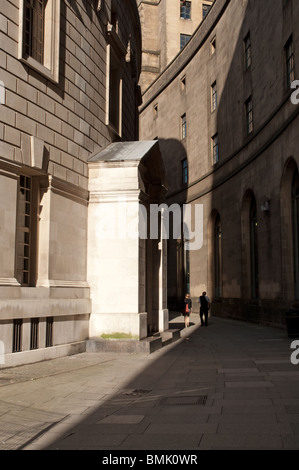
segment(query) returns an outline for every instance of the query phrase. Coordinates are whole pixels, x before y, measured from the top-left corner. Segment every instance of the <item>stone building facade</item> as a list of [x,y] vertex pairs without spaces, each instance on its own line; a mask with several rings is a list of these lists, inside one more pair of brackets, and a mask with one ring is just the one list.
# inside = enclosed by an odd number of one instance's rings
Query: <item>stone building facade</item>
[[194,0],[190,1],[182,0],[157,0],[149,1],[137,0],[140,17],[142,32],[142,71],[140,81],[140,85],[143,91],[149,86],[168,65],[186,44],[191,36],[208,13],[210,8],[214,0]]
[[194,211],[197,206],[203,208],[203,244],[198,250],[184,250],[184,237],[168,240],[168,301],[173,307],[188,289],[194,302],[194,311],[198,310],[198,297],[205,289],[212,300],[212,313],[280,326],[285,324],[283,312],[299,305],[299,200],[299,106],[291,102],[293,80],[299,79],[299,38],[298,34],[299,4],[294,0],[216,0],[209,13],[184,48],[145,91],[140,109],[140,139],[158,138],[165,165],[168,187],[167,204],[191,205]]
[[[149,154],[153,160],[152,167],[162,171],[160,154],[155,142],[148,145],[124,164],[114,147],[114,163],[105,160],[100,153],[120,142],[138,141],[138,108],[141,94],[138,83],[141,67],[141,30],[136,0],[82,0],[68,1],[52,0],[31,2],[26,0],[3,0],[0,15],[1,50],[0,55],[0,313],[0,350],[5,352],[5,366],[45,359],[84,350],[86,338],[99,333],[98,321],[91,321],[93,314],[116,313],[107,296],[107,280],[113,279],[113,295],[115,299],[124,278],[128,277],[126,296],[135,288],[138,292],[145,288],[138,276],[116,266],[108,274],[107,263],[96,257],[106,249],[93,250],[97,240],[89,226],[97,227],[107,223],[94,208],[103,199],[130,196],[130,201],[146,197],[141,171],[149,186],[152,177],[158,177],[148,166]],[[141,294],[130,305],[131,311],[124,311],[128,319],[122,332],[141,338],[160,321],[152,316],[147,325],[146,305],[140,301]],[[124,177],[125,183],[117,188],[103,183],[107,173],[117,183]],[[102,245],[114,255],[121,247],[103,240]],[[138,266],[139,252],[135,242],[130,260]],[[92,310],[100,291],[101,311]]]

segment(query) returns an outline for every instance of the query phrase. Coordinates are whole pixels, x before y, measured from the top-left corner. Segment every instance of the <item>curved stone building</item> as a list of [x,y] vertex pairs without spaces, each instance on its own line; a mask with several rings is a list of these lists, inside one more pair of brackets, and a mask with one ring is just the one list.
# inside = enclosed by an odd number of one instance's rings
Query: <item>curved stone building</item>
[[[0,16],[1,51],[0,56],[0,307],[0,350],[6,366],[39,360],[84,350],[86,338],[98,333],[98,321],[90,321],[100,278],[101,313],[116,313],[107,294],[105,276],[110,280],[106,260],[96,259],[100,252],[94,251],[95,236],[88,233],[89,226],[100,226],[108,221],[98,219],[94,203],[117,194],[115,184],[107,188],[103,182],[107,165],[101,155],[110,145],[138,139],[138,108],[141,94],[138,85],[141,66],[141,30],[136,0],[76,0],[72,1],[48,0],[3,0]],[[148,168],[148,154],[153,154],[153,167],[162,170],[159,151],[155,142],[143,147],[143,153],[127,158],[127,164],[110,164],[109,177],[120,185],[122,200],[129,195],[139,201],[142,179],[138,174],[143,164],[143,176],[150,183],[152,177],[158,178],[153,169]],[[130,311],[116,311],[134,317],[134,321],[128,320],[121,331],[138,338],[143,337],[154,322],[148,325],[144,302],[139,297],[130,303]],[[119,264],[113,271],[113,297],[117,296],[126,276],[132,282],[127,284],[127,295],[142,282],[123,269],[120,274]],[[118,248],[110,243],[105,252],[115,255]],[[138,263],[138,250],[130,258],[131,264]],[[113,146],[116,161],[122,161],[117,152]],[[128,186],[121,187],[122,176]],[[101,160],[101,169],[95,164]],[[101,333],[106,330],[101,324]]]
[[199,296],[205,289],[212,300],[212,313],[280,326],[284,325],[284,312],[299,305],[299,174],[299,106],[296,100],[291,100],[292,88],[299,72],[299,37],[298,33],[299,5],[296,0],[216,0],[208,14],[183,49],[144,92],[140,115],[140,139],[158,139],[164,160],[168,185],[167,203],[203,208],[203,242],[199,250],[184,249],[185,241],[183,236],[177,240],[170,239],[168,246],[168,301],[173,306],[189,289],[196,309]]
[[137,0],[140,17],[142,32],[142,71],[140,81],[140,85],[143,91],[149,86],[174,58],[189,40],[198,26],[208,13],[214,0],[194,0],[190,1],[184,0],[153,0],[149,1]]

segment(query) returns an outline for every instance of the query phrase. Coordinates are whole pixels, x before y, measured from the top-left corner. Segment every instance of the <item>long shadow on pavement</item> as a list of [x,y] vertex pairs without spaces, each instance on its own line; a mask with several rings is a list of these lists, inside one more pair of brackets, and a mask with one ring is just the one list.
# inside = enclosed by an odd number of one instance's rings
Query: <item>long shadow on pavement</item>
[[[38,448],[74,450],[84,449],[111,450],[174,450],[227,449],[299,449],[299,369],[290,362],[290,342],[285,331],[224,319],[212,318],[207,328],[198,325],[198,314],[190,319],[195,324],[191,328],[182,330],[180,340],[148,356],[141,355],[118,357],[120,370],[128,366],[128,380],[117,379],[117,369],[109,376],[109,371],[103,372],[103,376],[85,378],[85,386],[81,394],[100,394],[109,377],[111,387],[117,385],[115,394],[105,396],[100,405],[92,408],[88,414],[80,416],[76,424],[59,432],[59,426],[50,440],[37,441]],[[171,322],[181,324],[182,318],[173,318]],[[138,371],[134,373],[134,361]]]

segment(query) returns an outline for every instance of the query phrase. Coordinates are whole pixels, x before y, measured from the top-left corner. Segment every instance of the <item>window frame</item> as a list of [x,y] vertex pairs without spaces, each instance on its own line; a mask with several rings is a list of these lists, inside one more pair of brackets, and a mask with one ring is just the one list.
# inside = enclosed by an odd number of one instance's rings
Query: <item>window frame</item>
[[191,35],[183,33],[180,33],[180,50],[182,50],[188,43],[191,38]]
[[[291,84],[295,79],[295,61],[294,48],[293,35],[291,35],[287,41],[284,48],[285,60],[286,85],[288,89],[291,88]],[[291,53],[289,55],[289,49],[291,49]]]
[[217,88],[217,82],[216,80],[212,83],[211,88],[211,112],[213,112],[217,110],[218,103]]
[[245,109],[246,129],[246,135],[249,136],[253,133],[254,128],[253,113],[253,105],[252,96],[250,96],[245,102]]
[[[191,9],[192,5],[191,4],[193,2],[185,0],[180,0],[180,19],[185,20],[191,20]],[[190,4],[189,6],[185,5],[186,4]]]
[[245,71],[249,70],[251,68],[252,62],[252,47],[250,30],[246,35],[244,39],[244,63]]
[[45,4],[43,50],[43,63],[40,62],[26,52],[26,46],[25,42],[26,30],[25,24],[26,20],[26,6],[27,0],[20,0],[19,17],[19,34],[18,55],[18,59],[38,72],[54,83],[59,83],[59,59],[60,37],[60,8],[61,0],[47,0]]
[[[108,22],[107,27],[107,35],[106,64],[106,119],[105,123],[111,131],[119,137],[122,137],[122,111],[123,89],[122,63],[125,59],[127,53],[127,49],[122,41],[115,28],[112,24]],[[117,112],[116,123],[111,118],[112,103]],[[112,71],[114,75],[114,92],[112,92]],[[116,12],[114,17],[117,17]]]
[[182,175],[182,183],[183,185],[187,185],[188,183],[188,162],[187,158],[185,158],[181,161]]
[[219,160],[219,148],[218,133],[215,133],[212,137],[212,143],[212,164],[214,165],[218,164]]
[[181,114],[181,140],[182,140],[186,139],[187,135],[187,123],[186,114],[185,112],[182,116]]
[[203,3],[202,6],[202,20],[204,20],[208,14],[211,9],[212,5],[212,4],[207,3]]
[[[38,176],[32,176],[28,174],[22,173],[19,176],[18,186],[17,207],[17,214],[15,250],[16,254],[15,259],[15,276],[17,280],[22,287],[35,287],[37,280],[37,249],[38,227],[38,205],[40,190],[40,182]],[[24,195],[21,198],[20,194]],[[24,184],[22,181],[24,178]]]
[[107,49],[107,116],[106,123],[118,136],[122,137],[122,84],[121,61],[109,43]]

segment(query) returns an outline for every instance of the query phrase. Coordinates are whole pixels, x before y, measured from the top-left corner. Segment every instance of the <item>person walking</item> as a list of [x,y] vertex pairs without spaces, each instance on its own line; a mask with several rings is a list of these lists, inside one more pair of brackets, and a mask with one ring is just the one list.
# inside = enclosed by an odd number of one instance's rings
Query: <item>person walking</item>
[[[204,326],[202,325],[208,326],[208,314],[210,307],[210,300],[205,290],[199,298],[200,308],[200,313],[201,325]],[[203,321],[203,316],[205,317]]]
[[186,328],[190,326],[189,323],[190,314],[192,313],[192,301],[189,294],[186,294],[185,297],[184,301],[185,303],[184,315],[185,327]]

